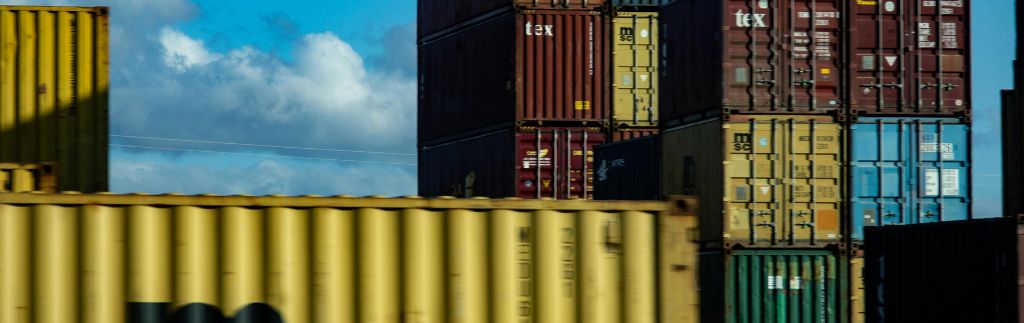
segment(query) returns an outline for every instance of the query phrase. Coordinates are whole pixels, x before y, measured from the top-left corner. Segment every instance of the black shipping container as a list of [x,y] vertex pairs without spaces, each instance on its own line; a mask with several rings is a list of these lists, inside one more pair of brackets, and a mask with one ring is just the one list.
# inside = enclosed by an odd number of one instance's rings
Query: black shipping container
[[660,136],[655,135],[595,147],[595,171],[594,198],[600,200],[660,200]]
[[1024,291],[1019,283],[1022,245],[1024,229],[1015,217],[979,220],[946,222],[904,226],[866,227],[865,255],[866,313],[868,322],[1017,322],[1024,317],[1020,316],[1020,293]]

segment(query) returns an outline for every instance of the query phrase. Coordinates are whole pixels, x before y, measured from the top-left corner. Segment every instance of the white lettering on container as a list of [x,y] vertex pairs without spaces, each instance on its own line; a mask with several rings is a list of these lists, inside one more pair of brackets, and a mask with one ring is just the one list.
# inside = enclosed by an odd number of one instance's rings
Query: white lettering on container
[[734,14],[736,17],[736,26],[741,27],[767,28],[767,25],[764,20],[767,14],[749,13],[745,13],[741,8]]
[[525,32],[527,36],[537,36],[554,37],[553,31],[554,25],[535,25],[528,21],[525,25]]
[[[942,169],[941,186],[942,196],[960,196],[960,173],[959,169]],[[938,169],[925,169],[925,196],[938,196],[940,187],[939,180],[939,174]]]

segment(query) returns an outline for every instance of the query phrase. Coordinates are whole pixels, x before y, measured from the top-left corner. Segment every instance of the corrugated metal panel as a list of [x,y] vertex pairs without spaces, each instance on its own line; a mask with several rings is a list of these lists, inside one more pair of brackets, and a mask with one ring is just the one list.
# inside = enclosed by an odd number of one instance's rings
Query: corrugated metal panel
[[659,136],[652,136],[595,147],[595,162],[596,166],[594,192],[594,198],[601,200],[659,200],[663,197],[660,193],[660,164],[661,160],[660,151],[661,145]]
[[107,8],[40,7],[0,6],[0,112],[0,162],[33,164],[52,163],[59,165],[60,190],[94,192],[107,190],[107,152],[109,109],[109,43],[108,30],[109,20]]
[[492,14],[496,11],[509,10],[516,8],[526,9],[593,10],[601,8],[605,5],[605,0],[423,0],[418,2],[418,38],[425,39],[457,31],[473,23],[474,19]]
[[673,18],[661,20],[661,121],[670,122],[700,113],[750,114],[819,114],[835,112],[842,108],[843,56],[843,21],[840,12],[845,0],[800,0],[794,1],[770,0],[730,0],[726,1],[679,1],[664,7],[660,16]]
[[556,126],[603,126],[609,119],[609,66],[607,20],[599,11],[541,11],[527,10],[495,18],[475,27],[420,46],[420,97],[418,113],[419,127],[418,139],[421,144],[452,139],[476,129],[513,123]]
[[898,115],[914,114],[933,115],[970,115],[970,109],[970,19],[969,0],[943,1],[898,0],[883,3],[875,1],[858,1],[850,3],[851,61],[848,65],[850,76],[850,106],[853,114]]
[[867,298],[867,322],[1003,322],[1020,322],[1023,307],[1020,281],[1024,246],[1024,228],[1019,225],[1016,218],[992,219],[867,228],[865,245]]
[[971,147],[970,126],[960,123],[955,119],[860,118],[858,122],[851,124],[850,198],[852,219],[851,237],[856,240],[863,239],[863,227],[936,222],[969,219],[971,210]]
[[658,128],[648,127],[642,128],[623,128],[611,129],[609,132],[609,142],[617,142],[640,138],[657,135],[659,132]]
[[662,132],[663,194],[693,194],[701,197],[702,239],[754,246],[781,247],[837,242],[842,239],[841,224],[846,220],[842,208],[845,181],[842,168],[844,149],[843,126],[827,117],[777,116],[734,117],[731,121],[714,120]]
[[847,301],[845,257],[828,250],[732,250],[728,256],[719,251],[701,254],[701,276],[702,322],[734,322],[738,323],[773,322],[847,322],[845,305]]
[[352,198],[0,194],[0,322],[161,322],[221,322],[226,315],[240,321],[311,322],[694,322],[696,313],[695,263],[697,246],[689,235],[696,227],[696,218],[676,207],[676,202],[606,202]]
[[420,194],[425,196],[502,197],[572,199],[592,198],[594,165],[593,160],[594,147],[605,142],[605,135],[593,128],[533,128],[509,129],[436,146],[420,148]]
[[37,192],[56,193],[58,184],[57,177],[57,169],[55,165],[49,164],[22,164],[0,163],[0,192],[11,192],[16,193]]
[[864,258],[850,258],[850,286],[851,297],[850,301],[851,323],[866,323],[865,301]]
[[658,123],[658,54],[658,14],[651,12],[617,12],[612,23],[612,61],[614,68],[612,83],[612,96],[613,112],[611,122],[613,126],[636,127],[656,127]]
[[[1011,215],[1024,214],[1024,184],[1024,158],[1024,135],[1024,107],[1020,89],[1010,91],[1003,91],[1002,118],[1002,124],[1003,188],[1004,215]],[[1024,77],[1020,74],[1017,78]]]
[[613,0],[612,2],[613,6],[618,7],[629,7],[633,6],[642,7],[655,7],[659,6],[666,5],[675,1],[676,0]]

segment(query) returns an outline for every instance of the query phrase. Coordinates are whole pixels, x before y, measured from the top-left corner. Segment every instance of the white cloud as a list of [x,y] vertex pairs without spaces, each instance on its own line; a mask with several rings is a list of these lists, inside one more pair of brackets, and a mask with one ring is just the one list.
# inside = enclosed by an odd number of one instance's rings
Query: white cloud
[[169,27],[166,27],[161,30],[159,40],[163,48],[163,62],[169,67],[182,73],[193,67],[206,65],[218,59],[220,55],[212,54],[205,49],[202,41],[193,39]]

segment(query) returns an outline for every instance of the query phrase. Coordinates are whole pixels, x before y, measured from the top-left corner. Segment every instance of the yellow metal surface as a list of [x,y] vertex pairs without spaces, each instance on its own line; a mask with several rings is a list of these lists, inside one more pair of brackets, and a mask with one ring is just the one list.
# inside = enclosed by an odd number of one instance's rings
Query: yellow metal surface
[[658,14],[651,12],[619,12],[613,19],[613,61],[614,67],[613,90],[613,124],[617,126],[636,127],[658,126],[658,93]]
[[0,163],[56,164],[60,177],[59,190],[98,192],[107,190],[107,148],[108,128],[109,56],[108,17],[107,8],[0,6]]
[[677,207],[675,202],[653,202],[346,198],[144,195],[60,195],[0,193],[0,318],[4,322],[150,322],[138,313],[192,315],[203,306],[221,311],[223,316],[241,318],[258,306],[266,306],[286,322],[696,322],[696,284],[696,216]]
[[57,189],[56,167],[51,164],[28,164],[6,163],[0,163],[0,192],[24,193],[31,192],[38,192],[55,193]]
[[[698,194],[701,198],[703,222],[702,232],[705,240],[724,240],[729,242],[760,246],[790,246],[841,241],[841,191],[845,182],[842,173],[843,127],[827,118],[794,116],[753,116],[741,121],[712,121],[665,132],[663,136],[664,165],[679,165],[665,168],[665,194]],[[720,230],[712,221],[723,223]]]
[[866,306],[864,272],[865,259],[858,257],[851,257],[851,277],[850,282],[852,286],[850,289],[852,294],[850,299],[851,305],[851,323],[862,323],[866,322],[866,315],[865,310]]

